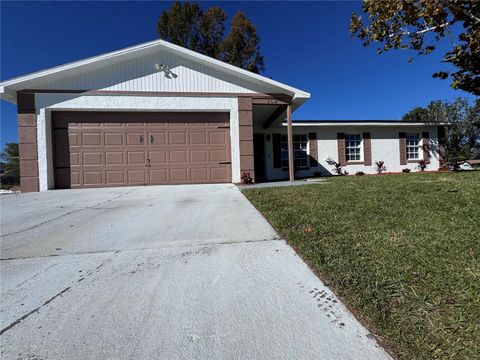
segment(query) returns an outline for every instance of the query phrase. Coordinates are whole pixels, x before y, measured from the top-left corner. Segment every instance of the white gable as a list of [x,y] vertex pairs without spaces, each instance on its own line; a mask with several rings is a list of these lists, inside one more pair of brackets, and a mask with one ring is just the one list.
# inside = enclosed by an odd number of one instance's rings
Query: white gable
[[[135,46],[27,75],[0,83],[0,96],[4,99],[15,102],[17,91],[26,89],[39,90],[99,90],[122,91],[164,92],[253,93],[278,93],[292,96],[299,105],[311,96],[303,91],[259,75],[167,42],[162,40],[157,40]],[[171,72],[171,76],[165,76],[165,73],[156,69],[155,64],[166,65]]]
[[[272,87],[263,86],[255,83],[248,79],[226,73],[213,67],[201,64],[164,50],[158,50],[145,55],[107,65],[98,69],[82,72],[41,85],[42,89],[95,90],[162,92],[224,92],[235,93],[258,92],[265,93],[272,92]],[[156,64],[161,65],[167,65],[171,73],[167,74],[154,68]]]

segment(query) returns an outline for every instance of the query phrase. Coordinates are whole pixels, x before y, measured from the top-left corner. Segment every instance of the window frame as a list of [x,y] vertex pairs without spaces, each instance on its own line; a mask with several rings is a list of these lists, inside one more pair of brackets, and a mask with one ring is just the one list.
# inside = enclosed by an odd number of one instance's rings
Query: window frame
[[[405,133],[405,146],[406,156],[407,162],[417,162],[423,159],[422,144],[422,137],[420,133],[416,132],[408,132],[410,133]],[[409,145],[409,138],[412,138],[412,135],[416,135],[414,136],[418,139],[417,141],[417,145]],[[408,156],[410,155],[409,149],[416,148],[416,151],[417,157],[413,158]]]
[[[347,164],[360,164],[364,163],[364,142],[363,135],[360,131],[360,133],[345,133],[344,135],[345,149],[345,160]],[[351,160],[348,159],[349,155],[349,150],[348,152],[349,147],[351,149],[359,149],[359,159]],[[348,140],[349,135],[350,136],[358,136],[359,138],[359,145],[355,147],[348,146],[348,142],[351,141],[355,141],[353,140]]]
[[[300,134],[293,134],[292,137],[293,148],[294,164],[295,169],[310,169],[310,156],[309,141],[308,134],[304,133]],[[284,170],[288,169],[288,135],[282,134],[280,139],[281,159],[281,168]],[[296,157],[297,152],[306,154],[300,158]],[[301,145],[297,151],[295,145],[298,143]],[[296,137],[304,138],[299,141],[295,141]],[[304,163],[299,166],[297,161],[304,161]],[[303,140],[305,140],[305,144],[306,145],[302,146]],[[284,159],[284,153],[286,153],[286,157]]]

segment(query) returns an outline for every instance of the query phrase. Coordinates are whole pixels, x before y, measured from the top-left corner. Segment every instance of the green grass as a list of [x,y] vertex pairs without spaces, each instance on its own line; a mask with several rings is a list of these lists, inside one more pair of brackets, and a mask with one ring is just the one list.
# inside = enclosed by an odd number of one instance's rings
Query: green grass
[[407,174],[372,176],[335,177],[328,180],[328,184],[262,189],[250,189],[243,191],[246,196],[315,271],[332,286],[359,318],[365,321],[399,359],[480,359],[480,172],[461,173]]

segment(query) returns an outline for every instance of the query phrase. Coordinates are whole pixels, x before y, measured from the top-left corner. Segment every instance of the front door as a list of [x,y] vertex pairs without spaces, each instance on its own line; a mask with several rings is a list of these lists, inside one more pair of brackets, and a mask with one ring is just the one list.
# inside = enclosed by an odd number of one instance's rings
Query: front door
[[255,178],[257,182],[266,180],[265,167],[265,157],[264,138],[265,134],[254,134],[254,162]]

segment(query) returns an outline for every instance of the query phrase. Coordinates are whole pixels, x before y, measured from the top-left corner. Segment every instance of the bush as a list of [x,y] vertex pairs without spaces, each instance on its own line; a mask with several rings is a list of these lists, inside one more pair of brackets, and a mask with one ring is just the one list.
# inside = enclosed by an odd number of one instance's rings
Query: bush
[[360,176],[364,175],[366,174],[362,171],[357,171],[355,175]]
[[334,170],[336,174],[340,176],[344,176],[348,175],[348,173],[347,171],[343,169],[343,165],[341,165],[332,159],[331,158],[327,158],[326,161],[328,165],[334,166]]
[[411,171],[411,169],[407,168],[401,170],[403,171],[401,172],[406,173],[410,173]]
[[242,175],[241,180],[242,178],[242,183],[245,184],[253,184],[253,180],[249,172],[244,172]]
[[418,164],[418,168],[423,172],[427,167],[428,165],[425,160],[420,160]]
[[386,171],[386,169],[385,162],[381,160],[382,161],[376,161],[375,164],[377,173],[380,174],[385,171]]

